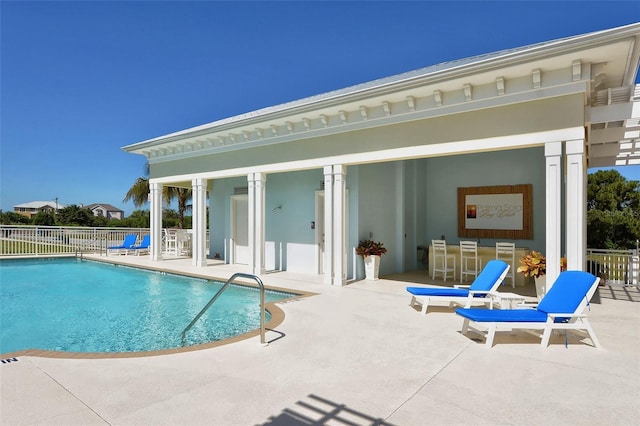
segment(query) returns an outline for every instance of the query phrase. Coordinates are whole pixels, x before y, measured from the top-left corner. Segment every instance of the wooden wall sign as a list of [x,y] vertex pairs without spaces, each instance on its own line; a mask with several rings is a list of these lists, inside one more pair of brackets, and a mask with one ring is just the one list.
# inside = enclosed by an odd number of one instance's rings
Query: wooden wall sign
[[459,237],[472,238],[516,239],[533,239],[532,198],[532,185],[527,183],[522,185],[510,185],[458,188],[458,231]]

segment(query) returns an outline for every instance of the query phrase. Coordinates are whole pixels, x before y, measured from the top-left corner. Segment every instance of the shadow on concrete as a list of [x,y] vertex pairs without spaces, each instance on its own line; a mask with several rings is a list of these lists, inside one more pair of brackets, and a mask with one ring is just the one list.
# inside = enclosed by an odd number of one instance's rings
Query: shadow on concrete
[[599,287],[592,300],[593,303],[601,303],[599,299],[605,299],[626,301],[635,302],[640,302],[640,288],[633,286],[626,286],[618,284],[607,284]]
[[278,334],[278,337],[276,337],[266,342],[268,344],[272,343],[285,337],[286,337],[286,334],[284,333],[273,329],[265,328],[266,331],[269,331]]
[[[462,305],[458,304],[451,307],[449,306],[433,305],[429,305],[427,309],[427,315],[431,313],[438,313],[455,314],[455,309],[458,307],[462,307]],[[415,310],[417,313],[421,314],[421,306],[414,305],[414,306],[410,307]]]
[[343,404],[339,404],[316,395],[310,394],[305,400],[297,401],[295,409],[285,408],[279,415],[270,417],[262,426],[294,426],[309,425],[318,426],[330,424],[334,425],[365,426],[363,425],[378,426],[394,426],[383,419],[373,417],[366,414],[350,408]]

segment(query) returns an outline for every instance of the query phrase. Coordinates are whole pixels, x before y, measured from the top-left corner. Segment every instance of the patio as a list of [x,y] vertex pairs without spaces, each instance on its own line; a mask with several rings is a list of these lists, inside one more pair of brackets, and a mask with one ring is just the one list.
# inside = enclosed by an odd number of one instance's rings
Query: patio
[[[287,313],[283,323],[267,334],[268,347],[261,347],[258,337],[211,349],[160,356],[94,360],[47,358],[22,356],[1,365],[1,424],[213,424],[230,425],[377,424],[400,425],[443,424],[635,424],[640,416],[640,349],[640,291],[634,287],[602,286],[590,304],[589,319],[604,349],[599,350],[571,335],[566,349],[563,335],[556,335],[547,349],[540,348],[539,340],[529,334],[498,335],[493,349],[485,348],[483,342],[460,334],[461,320],[446,306],[430,308],[426,316],[408,307],[410,296],[403,290],[411,278],[394,276],[374,282],[360,281],[344,287],[327,286],[306,276],[281,272],[264,275],[265,285],[312,291],[319,295],[279,305]],[[162,263],[162,269],[225,278],[238,271],[237,267],[212,263],[204,269],[191,266],[191,259],[177,259]],[[118,261],[148,266],[156,264],[146,256],[121,256]]]

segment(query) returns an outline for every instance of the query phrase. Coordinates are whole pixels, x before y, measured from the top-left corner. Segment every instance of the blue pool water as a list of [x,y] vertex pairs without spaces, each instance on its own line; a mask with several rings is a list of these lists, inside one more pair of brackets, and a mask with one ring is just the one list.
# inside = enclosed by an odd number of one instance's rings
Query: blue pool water
[[[182,331],[221,287],[223,283],[154,272],[90,261],[73,259],[38,259],[34,260],[0,260],[0,354],[32,348],[78,352],[124,352],[156,350],[180,347]],[[187,334],[186,346],[229,338],[259,328],[260,324],[259,290],[232,284]],[[266,301],[273,301],[291,297],[291,294],[266,291]]]

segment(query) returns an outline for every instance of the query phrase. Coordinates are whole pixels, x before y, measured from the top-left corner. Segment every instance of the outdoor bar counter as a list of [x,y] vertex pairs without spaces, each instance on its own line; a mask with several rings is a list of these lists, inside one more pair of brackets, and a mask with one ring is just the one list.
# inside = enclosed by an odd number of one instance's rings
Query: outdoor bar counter
[[[496,247],[495,246],[478,246],[478,256],[481,261],[481,268],[485,266],[488,261],[496,258]],[[447,245],[447,254],[455,256],[456,277],[455,282],[460,283],[460,271],[461,267],[460,256],[460,245]],[[515,265],[512,265],[516,270],[520,264],[519,260],[530,251],[527,247],[515,247]],[[514,270],[515,283],[517,287],[524,286],[528,278]],[[428,258],[429,276],[431,276],[433,270],[434,262],[433,246],[429,244],[429,254]],[[472,283],[473,277],[469,275],[465,275],[465,283]],[[511,282],[510,278],[505,278],[505,286],[511,287]],[[435,279],[442,279],[442,273],[437,273]],[[451,280],[450,276],[447,281]],[[501,259],[506,261],[509,263],[506,259]]]

